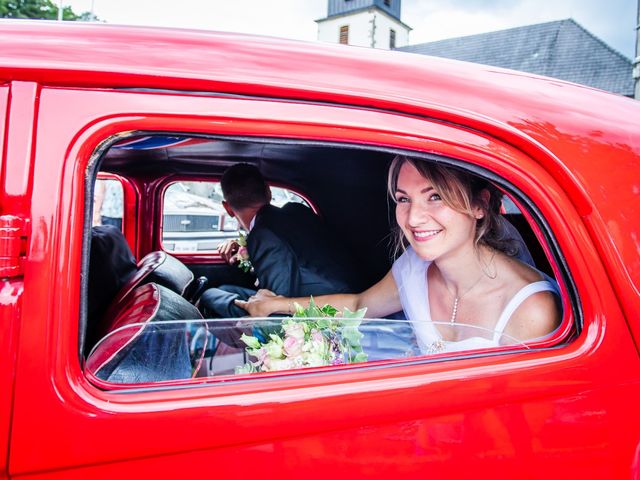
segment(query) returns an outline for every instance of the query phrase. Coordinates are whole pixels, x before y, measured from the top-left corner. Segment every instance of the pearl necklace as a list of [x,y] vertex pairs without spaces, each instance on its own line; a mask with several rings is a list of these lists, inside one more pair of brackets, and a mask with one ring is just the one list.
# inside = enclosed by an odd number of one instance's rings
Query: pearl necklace
[[459,298],[457,297],[455,297],[451,315],[450,322],[452,324],[454,324],[456,320],[458,306]]
[[[455,296],[450,319],[450,324],[454,324],[456,321],[459,303],[463,296],[465,296],[470,291],[478,284],[485,274],[484,275],[484,271],[473,284],[459,296]],[[444,284],[449,293],[453,295],[445,281]]]

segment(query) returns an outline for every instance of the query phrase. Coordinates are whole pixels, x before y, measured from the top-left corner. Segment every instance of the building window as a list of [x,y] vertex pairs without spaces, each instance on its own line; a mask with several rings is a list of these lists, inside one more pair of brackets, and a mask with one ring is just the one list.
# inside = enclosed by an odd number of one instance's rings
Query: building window
[[390,7],[391,5],[391,0],[384,0],[384,5]]
[[396,46],[396,32],[394,29],[390,29],[389,43],[389,47],[390,49],[394,49]]
[[349,31],[349,27],[350,26],[346,25],[340,27],[339,39],[339,43],[342,44],[348,44]]

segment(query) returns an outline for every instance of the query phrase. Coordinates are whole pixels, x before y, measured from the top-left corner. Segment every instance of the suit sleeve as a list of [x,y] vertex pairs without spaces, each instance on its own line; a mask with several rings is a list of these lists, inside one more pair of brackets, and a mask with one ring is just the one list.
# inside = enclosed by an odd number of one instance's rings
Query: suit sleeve
[[250,259],[259,282],[259,288],[266,288],[279,295],[290,296],[296,296],[300,284],[299,271],[296,258],[288,244],[271,231],[264,228],[252,232],[248,240],[248,248]]

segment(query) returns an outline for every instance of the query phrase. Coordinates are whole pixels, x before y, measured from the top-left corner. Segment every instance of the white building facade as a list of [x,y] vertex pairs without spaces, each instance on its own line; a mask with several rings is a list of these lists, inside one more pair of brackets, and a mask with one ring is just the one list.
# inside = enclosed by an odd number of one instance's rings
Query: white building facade
[[401,0],[329,0],[328,17],[316,20],[318,27],[318,40],[328,42],[384,49],[390,49],[404,46],[408,44],[410,27],[400,21]]

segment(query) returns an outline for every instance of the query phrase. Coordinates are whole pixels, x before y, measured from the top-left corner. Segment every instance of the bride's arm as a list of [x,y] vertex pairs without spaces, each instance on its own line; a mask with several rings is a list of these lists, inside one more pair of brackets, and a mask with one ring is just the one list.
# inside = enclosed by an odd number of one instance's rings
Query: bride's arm
[[[368,317],[382,317],[401,310],[401,306],[397,286],[390,270],[382,280],[360,294],[333,294],[314,297],[315,303],[320,306],[329,304],[340,310],[347,308],[352,311],[366,307]],[[235,304],[248,312],[251,317],[265,317],[273,313],[292,314],[295,309],[294,304],[298,303],[304,307],[308,306],[309,297],[302,297],[294,298],[278,296],[267,290],[261,290],[247,301],[236,300]]]

